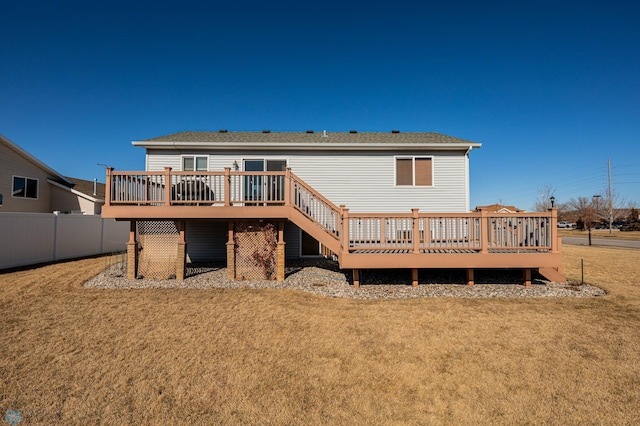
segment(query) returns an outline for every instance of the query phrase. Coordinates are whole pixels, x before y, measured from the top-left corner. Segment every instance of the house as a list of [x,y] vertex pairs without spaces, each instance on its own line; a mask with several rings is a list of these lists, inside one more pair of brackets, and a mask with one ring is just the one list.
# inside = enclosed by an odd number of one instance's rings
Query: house
[[4,136],[0,135],[0,204],[2,208],[1,212],[48,213],[54,212],[90,214],[100,214],[104,199],[104,185],[79,179],[64,176],[41,161]]
[[48,182],[54,182],[59,185],[69,187],[73,186],[72,182],[5,137],[0,134],[0,193],[2,197],[2,212],[18,212],[49,213],[53,211],[52,200],[53,185]]
[[504,205],[496,203],[497,204],[493,204],[485,206],[476,206],[475,211],[479,212],[483,210],[494,213],[512,213],[525,212],[525,210],[517,208],[517,207],[509,205]]
[[58,211],[62,213],[96,215],[100,215],[104,204],[105,184],[97,182],[97,180],[90,181],[82,179],[70,177],[66,177],[73,185],[72,187],[61,184],[55,181],[48,181],[52,186],[52,206],[54,211]]
[[253,278],[256,270],[267,271],[265,276],[283,279],[285,259],[332,254],[342,267],[354,270],[354,283],[358,285],[360,268],[410,268],[416,285],[418,269],[451,267],[467,269],[469,284],[473,283],[473,270],[479,268],[523,268],[528,283],[533,268],[556,280],[561,280],[559,241],[554,233],[557,210],[541,214],[469,213],[469,153],[482,144],[436,133],[422,132],[270,132],[184,132],[133,142],[146,150],[146,170],[127,172],[108,170],[104,216],[130,221],[129,276],[173,276],[183,279],[186,262],[226,260],[230,278]]

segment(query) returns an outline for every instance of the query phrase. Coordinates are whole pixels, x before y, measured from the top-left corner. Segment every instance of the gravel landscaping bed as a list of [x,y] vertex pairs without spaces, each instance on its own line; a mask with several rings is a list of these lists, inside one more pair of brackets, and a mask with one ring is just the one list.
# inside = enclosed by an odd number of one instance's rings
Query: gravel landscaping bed
[[187,288],[202,289],[213,288],[234,289],[241,288],[260,289],[267,288],[300,290],[328,297],[363,299],[443,297],[478,298],[535,298],[558,297],[588,297],[606,295],[605,291],[597,287],[570,282],[565,284],[552,283],[544,280],[540,277],[534,277],[531,287],[521,285],[522,271],[475,271],[475,286],[466,286],[465,271],[439,270],[420,270],[418,287],[411,287],[410,270],[362,270],[360,289],[355,289],[352,284],[351,271],[340,270],[335,262],[327,260],[316,260],[300,262],[290,262],[286,269],[284,281],[251,280],[244,281],[227,279],[225,264],[190,264],[187,268],[187,276],[186,280],[127,279],[123,265],[112,265],[103,272],[85,283],[85,287],[111,289],[170,288]]

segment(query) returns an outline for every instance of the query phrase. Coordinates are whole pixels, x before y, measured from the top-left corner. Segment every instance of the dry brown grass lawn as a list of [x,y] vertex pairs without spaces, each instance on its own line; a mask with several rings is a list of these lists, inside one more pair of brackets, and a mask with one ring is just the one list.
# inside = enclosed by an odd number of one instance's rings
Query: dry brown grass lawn
[[584,259],[586,280],[609,290],[609,296],[586,299],[434,299],[361,301],[324,298],[291,290],[103,290],[83,288],[81,283],[102,270],[103,260],[93,258],[0,275],[0,415],[13,408],[21,411],[24,424],[499,424],[638,424],[640,420],[640,251],[564,246],[566,274],[574,279],[580,279],[580,259]]
[[[609,238],[627,240],[632,240],[636,241],[640,240],[640,231],[626,231],[622,232],[617,230],[613,231],[611,237],[609,234],[609,229],[592,229],[592,238]],[[557,229],[560,236],[581,237],[588,238],[588,230],[564,229]]]

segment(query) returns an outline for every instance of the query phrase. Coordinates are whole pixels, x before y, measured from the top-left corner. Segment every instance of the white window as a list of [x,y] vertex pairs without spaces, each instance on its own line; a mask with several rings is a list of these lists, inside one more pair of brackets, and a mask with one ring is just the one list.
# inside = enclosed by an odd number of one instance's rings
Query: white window
[[419,157],[396,157],[395,161],[396,177],[396,186],[433,186],[433,169],[432,165],[433,161],[432,157]]
[[208,171],[208,156],[182,156],[182,171]]
[[17,176],[13,176],[12,196],[14,197],[36,199],[38,198],[38,179],[35,179]]

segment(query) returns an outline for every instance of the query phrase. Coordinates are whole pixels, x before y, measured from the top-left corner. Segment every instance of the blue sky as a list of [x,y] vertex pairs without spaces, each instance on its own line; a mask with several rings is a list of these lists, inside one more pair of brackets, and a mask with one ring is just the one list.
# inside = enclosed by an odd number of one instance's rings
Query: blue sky
[[185,130],[300,131],[307,130],[434,131],[482,143],[484,147],[471,153],[471,206],[501,202],[530,210],[542,187],[551,184],[559,201],[602,193],[607,181],[607,159],[611,158],[614,189],[627,199],[640,204],[640,9],[631,2],[547,1],[456,2],[246,1],[222,2],[110,1],[82,2],[28,0],[1,4],[0,57],[0,132],[62,174],[104,181],[104,170],[96,163],[106,163],[120,170],[144,170],[144,151],[129,142]]

